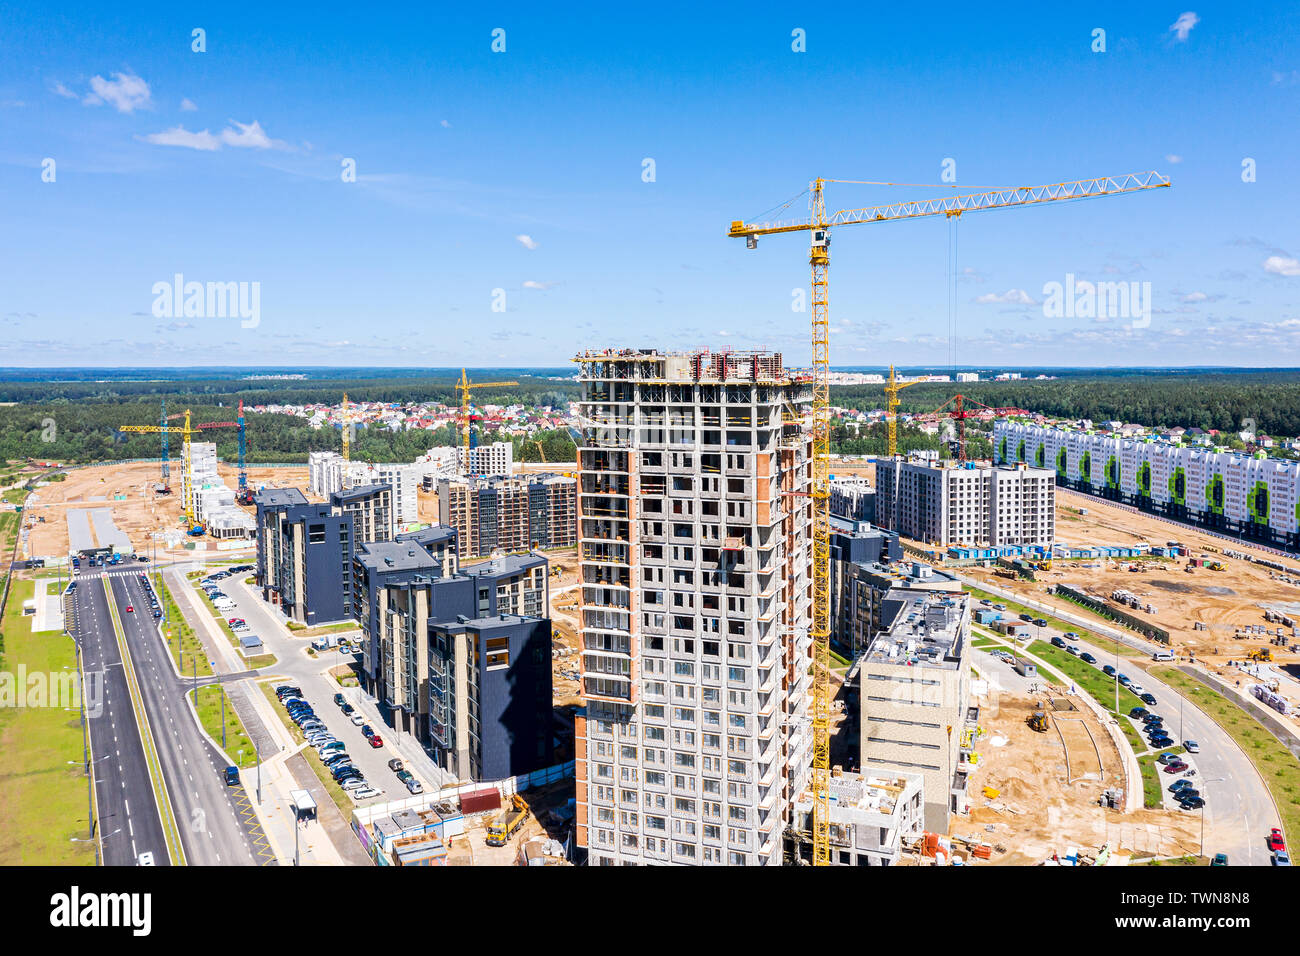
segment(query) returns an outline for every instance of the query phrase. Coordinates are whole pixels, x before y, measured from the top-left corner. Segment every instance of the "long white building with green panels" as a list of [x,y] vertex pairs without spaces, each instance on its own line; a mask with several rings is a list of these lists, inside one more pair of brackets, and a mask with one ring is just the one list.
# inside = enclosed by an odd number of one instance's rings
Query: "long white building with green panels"
[[1063,426],[1046,426],[1001,419],[994,424],[994,453],[997,463],[1023,462],[1056,470],[1058,484],[1224,533],[1292,551],[1300,551],[1300,462],[1171,443],[1151,438],[1124,438]]

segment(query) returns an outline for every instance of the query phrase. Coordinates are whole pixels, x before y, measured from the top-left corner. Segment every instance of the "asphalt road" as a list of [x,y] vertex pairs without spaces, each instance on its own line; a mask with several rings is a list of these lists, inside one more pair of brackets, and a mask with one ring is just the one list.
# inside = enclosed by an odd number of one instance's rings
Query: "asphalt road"
[[[1221,852],[1229,854],[1230,865],[1271,865],[1271,855],[1263,841],[1270,829],[1280,825],[1272,799],[1253,764],[1232,738],[1213,719],[1155,677],[1132,664],[1134,658],[1121,656],[1118,669],[1157,698],[1157,706],[1148,708],[1159,714],[1178,745],[1191,738],[1199,743],[1199,753],[1187,759],[1196,773],[1189,778],[1205,798],[1205,852],[1210,855]],[[1116,664],[1115,655],[1077,638],[1067,638],[1065,642],[1097,657],[1096,668]],[[1048,641],[1062,632],[1049,628],[1034,628],[1036,638]],[[1159,774],[1165,791],[1181,774]],[[1186,814],[1202,811],[1178,811]]]
[[[225,785],[223,772],[229,761],[202,734],[184,696],[195,684],[178,678],[149,609],[148,595],[134,567],[129,574],[110,575],[109,580],[134,664],[189,865],[254,865],[259,863],[249,830],[235,806],[235,791]],[[213,682],[210,678],[199,680],[200,685]]]
[[169,865],[169,856],[160,816],[108,606],[107,596],[98,575],[79,576],[72,603],[76,622],[69,621],[70,629],[80,644],[90,690],[97,688],[98,700],[87,700],[87,719],[96,784],[95,792],[104,866],[135,866],[141,853],[152,852],[156,866]]

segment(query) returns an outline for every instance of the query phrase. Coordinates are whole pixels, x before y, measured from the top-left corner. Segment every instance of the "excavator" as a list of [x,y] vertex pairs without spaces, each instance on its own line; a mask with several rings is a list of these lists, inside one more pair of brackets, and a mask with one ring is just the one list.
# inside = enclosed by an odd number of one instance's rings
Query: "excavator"
[[1266,662],[1273,662],[1273,654],[1270,648],[1266,647],[1262,647],[1251,651],[1248,658],[1253,661]]
[[513,795],[511,806],[501,811],[487,827],[487,833],[485,841],[488,846],[499,847],[505,846],[512,835],[521,827],[528,817],[530,809],[528,804],[521,795],[517,793]]
[[1031,729],[1037,732],[1044,733],[1048,731],[1050,727],[1050,721],[1045,711],[1037,710],[1028,720],[1028,724]]

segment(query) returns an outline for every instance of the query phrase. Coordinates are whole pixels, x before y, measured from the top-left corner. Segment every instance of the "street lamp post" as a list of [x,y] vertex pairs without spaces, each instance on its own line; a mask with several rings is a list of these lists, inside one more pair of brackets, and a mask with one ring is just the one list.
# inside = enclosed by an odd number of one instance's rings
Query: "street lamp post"
[[[222,749],[225,750],[227,745],[226,730],[226,714],[225,710],[226,700],[226,694],[223,687],[220,686],[222,710]],[[242,769],[242,760],[241,758],[240,764]],[[242,749],[240,752],[242,758]]]

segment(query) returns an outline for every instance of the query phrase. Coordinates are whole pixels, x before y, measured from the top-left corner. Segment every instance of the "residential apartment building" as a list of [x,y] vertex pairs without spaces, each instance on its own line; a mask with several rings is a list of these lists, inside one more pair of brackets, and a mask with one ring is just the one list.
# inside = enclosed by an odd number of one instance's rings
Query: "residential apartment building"
[[279,606],[292,619],[308,626],[346,619],[351,605],[351,558],[354,542],[352,517],[335,511],[330,504],[310,504],[299,489],[267,489],[254,495],[258,533],[256,575],[264,600]]
[[866,478],[854,476],[833,477],[830,483],[830,511],[832,515],[853,520],[874,523],[875,515],[876,491]]
[[402,530],[419,521],[418,494],[425,476],[430,471],[433,451],[429,455],[410,463],[377,463],[347,460],[335,452],[313,452],[309,454],[309,492],[326,500],[333,494],[350,490],[356,487],[379,484],[389,485],[392,491],[393,525],[396,530]]
[[652,350],[609,350],[580,354],[579,524],[583,709],[576,722],[577,844],[587,850],[592,865],[655,864],[780,865],[783,832],[792,822],[792,804],[810,774],[812,730],[808,714],[811,582],[811,443],[802,423],[811,398],[810,380],[783,369],[779,352],[667,353]]
[[394,540],[396,526],[393,489],[389,484],[356,485],[344,491],[333,492],[329,499],[334,512],[350,516],[353,520],[353,537],[355,541],[374,542]]
[[495,442],[488,444],[480,444],[468,449],[467,461],[465,445],[457,444],[457,463],[462,475],[479,476],[511,476],[513,469],[513,444],[509,442]]
[[1054,541],[1055,480],[1052,471],[1020,465],[986,465],[978,463],[928,462],[896,458],[877,461],[877,524],[908,538],[930,544],[987,547],[1006,545],[1034,545],[1050,548]]
[[255,521],[247,512],[239,507],[235,500],[235,491],[226,485],[219,475],[216,443],[192,442],[183,446],[179,467],[181,472],[182,501],[194,516],[196,522],[204,526],[210,536],[217,540],[244,539],[252,536],[255,530]]
[[[830,779],[830,829],[831,865],[852,866],[889,866],[899,862],[904,844],[912,844],[924,834],[924,780],[917,773],[867,774],[834,772]],[[804,790],[795,805],[796,833],[807,834],[811,832],[810,816],[814,807],[811,790]],[[803,862],[812,863],[811,839],[802,839],[793,851]]]
[[547,560],[541,555],[509,556],[457,571],[445,548],[455,540],[416,532],[393,542],[362,543],[352,561],[354,614],[363,629],[362,680],[368,692],[376,696],[399,729],[418,738],[438,765],[465,780],[493,780],[549,766],[551,751],[551,626],[547,616],[549,580]]
[[439,523],[457,530],[463,557],[487,556],[496,550],[514,552],[572,546],[576,539],[576,479],[562,475],[541,473],[508,477],[443,478],[438,485]]
[[947,834],[952,814],[968,812],[967,776],[973,767],[973,735],[979,709],[970,705],[970,602],[967,594],[899,587],[889,590],[882,613],[882,628],[859,663],[861,768],[864,774],[915,772],[923,778],[925,829]]
[[[1209,446],[1158,440],[1150,436],[1126,437],[1123,426],[1104,434],[1088,428],[998,420],[994,426],[995,460],[1008,463],[1027,462],[1053,470],[1058,482],[1067,487],[1220,532],[1295,552],[1300,551],[1300,462],[1270,457],[1263,451],[1250,455]],[[1188,442],[1200,442],[1204,436],[1183,433]]]

